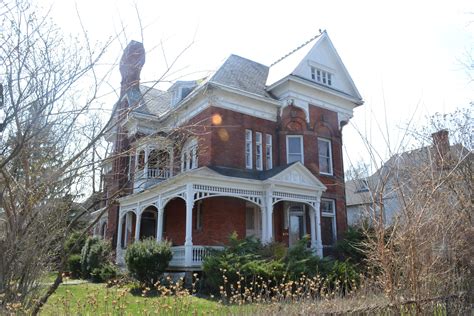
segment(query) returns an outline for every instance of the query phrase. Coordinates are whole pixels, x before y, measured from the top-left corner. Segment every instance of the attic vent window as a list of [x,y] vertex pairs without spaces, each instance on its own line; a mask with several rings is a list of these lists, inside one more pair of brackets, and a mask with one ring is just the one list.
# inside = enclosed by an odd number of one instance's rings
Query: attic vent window
[[311,79],[325,85],[332,86],[332,82],[333,76],[332,74],[324,70],[318,69],[320,68],[311,67]]

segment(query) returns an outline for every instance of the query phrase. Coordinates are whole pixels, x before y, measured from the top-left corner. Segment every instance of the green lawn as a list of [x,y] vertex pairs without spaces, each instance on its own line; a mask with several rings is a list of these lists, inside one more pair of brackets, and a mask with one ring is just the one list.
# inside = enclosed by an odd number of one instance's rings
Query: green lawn
[[91,283],[75,284],[66,284],[61,285],[56,292],[48,301],[42,310],[41,315],[155,315],[189,315],[220,314],[236,314],[247,313],[241,308],[237,311],[238,306],[234,306],[230,307],[217,302],[187,295],[163,297],[145,297],[133,295],[124,289],[115,287],[107,288],[105,284],[95,284]]
[[[170,296],[163,296],[143,297],[139,295],[132,295],[126,288],[115,287],[109,288],[104,284],[83,283],[79,284],[69,284],[65,283],[60,286],[56,292],[48,301],[42,310],[41,315],[130,315],[260,315],[276,314],[289,315],[300,315],[313,314],[317,311],[322,314],[347,313],[347,311],[361,311],[372,305],[376,314],[393,315],[393,310],[386,308],[388,303],[385,297],[378,295],[370,295],[366,297],[340,298],[313,300],[282,301],[263,304],[225,305],[215,301],[195,297],[188,294],[181,294]],[[435,304],[435,306],[426,306],[430,314],[439,315],[448,315],[443,305]],[[402,314],[411,315],[411,307],[406,305]]]

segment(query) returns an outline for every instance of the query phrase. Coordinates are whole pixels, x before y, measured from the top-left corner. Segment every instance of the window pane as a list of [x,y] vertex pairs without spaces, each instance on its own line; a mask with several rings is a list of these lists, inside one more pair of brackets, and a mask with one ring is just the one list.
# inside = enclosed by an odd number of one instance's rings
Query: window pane
[[266,137],[266,144],[271,146],[272,144],[272,135],[267,134]]
[[252,139],[252,134],[251,130],[246,130],[246,139],[247,141],[251,141]]
[[289,154],[288,157],[288,163],[290,163],[298,161],[302,162],[302,156],[299,154]]
[[327,140],[323,139],[318,139],[319,164],[320,172],[330,174],[332,174],[332,166],[331,147],[331,142]]
[[322,200],[321,203],[321,212],[330,213],[334,213],[334,202],[330,200]]
[[319,154],[320,155],[327,157],[329,156],[329,144],[328,142],[323,140],[319,140],[318,142],[318,146]]
[[329,166],[328,159],[321,156],[319,160],[320,172],[329,173]]
[[289,150],[288,148],[289,153],[301,153],[301,138],[297,137],[290,137],[288,138]]

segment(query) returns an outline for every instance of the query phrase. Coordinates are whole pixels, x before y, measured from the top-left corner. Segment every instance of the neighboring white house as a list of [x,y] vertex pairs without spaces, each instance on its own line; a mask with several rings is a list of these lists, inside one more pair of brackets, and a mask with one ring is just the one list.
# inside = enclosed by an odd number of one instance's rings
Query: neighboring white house
[[459,162],[463,159],[471,159],[471,155],[468,149],[459,144],[450,146],[447,130],[441,130],[433,134],[433,145],[424,147],[394,155],[378,170],[369,177],[347,181],[345,185],[347,218],[348,226],[356,226],[362,224],[371,224],[375,220],[382,219],[385,226],[392,226],[399,217],[403,208],[402,195],[410,194],[415,178],[420,176],[420,172],[434,170],[433,174],[441,172],[450,164]]

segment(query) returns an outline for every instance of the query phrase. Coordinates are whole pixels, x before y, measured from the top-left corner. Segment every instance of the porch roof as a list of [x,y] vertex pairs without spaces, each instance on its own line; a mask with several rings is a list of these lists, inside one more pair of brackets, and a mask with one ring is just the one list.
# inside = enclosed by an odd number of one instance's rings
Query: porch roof
[[127,208],[132,205],[138,203],[145,205],[155,200],[160,196],[164,199],[171,196],[179,196],[178,192],[185,192],[185,188],[187,184],[202,186],[207,188],[201,190],[219,190],[219,195],[238,196],[244,196],[248,199],[255,199],[259,201],[257,204],[263,203],[262,197],[265,196],[267,190],[282,192],[299,196],[299,199],[308,199],[312,200],[321,194],[326,188],[306,167],[299,162],[275,168],[267,171],[249,171],[215,166],[209,167],[202,167],[182,173],[147,188],[146,190],[120,198],[119,202],[121,206]]
[[258,180],[265,180],[274,176],[278,174],[289,167],[296,163],[292,163],[287,165],[279,166],[269,170],[263,170],[259,171],[259,170],[242,169],[226,167],[216,166],[209,166],[208,168],[215,171],[220,174],[224,176],[240,178]]

